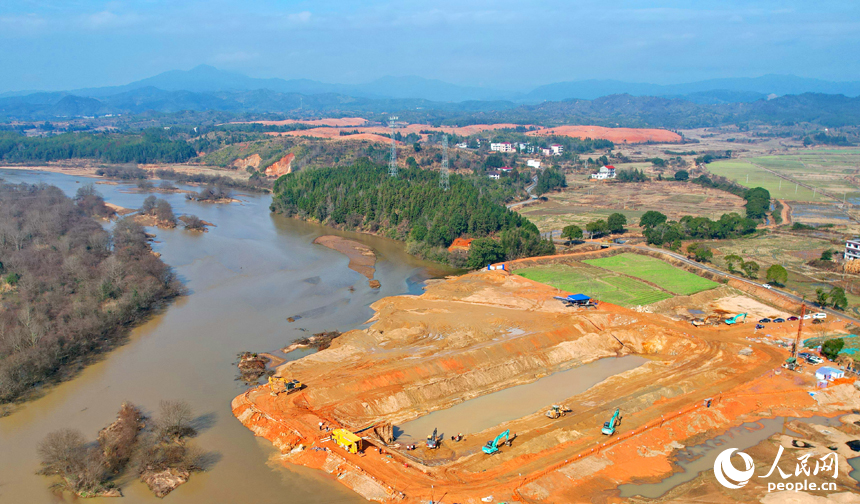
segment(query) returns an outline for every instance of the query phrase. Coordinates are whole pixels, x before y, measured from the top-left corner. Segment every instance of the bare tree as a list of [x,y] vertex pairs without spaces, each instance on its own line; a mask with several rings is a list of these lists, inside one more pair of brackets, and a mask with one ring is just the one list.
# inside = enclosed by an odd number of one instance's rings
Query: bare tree
[[160,402],[159,415],[157,422],[158,430],[160,437],[167,438],[179,438],[196,434],[196,430],[190,425],[193,418],[192,410],[186,401],[168,401],[164,400]]
[[41,474],[58,475],[64,476],[75,474],[80,471],[85,464],[86,452],[86,443],[83,434],[77,430],[67,429],[62,429],[48,434],[38,446],[37,450],[41,460],[42,467]]

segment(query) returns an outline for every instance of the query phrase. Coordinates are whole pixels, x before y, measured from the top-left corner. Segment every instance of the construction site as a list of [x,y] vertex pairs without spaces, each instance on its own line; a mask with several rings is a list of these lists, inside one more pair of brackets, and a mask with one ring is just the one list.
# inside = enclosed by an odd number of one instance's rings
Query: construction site
[[[429,284],[423,295],[382,298],[371,306],[377,312],[365,328],[344,333],[327,349],[281,365],[271,381],[234,398],[232,412],[250,431],[274,443],[283,462],[322,470],[367,499],[380,502],[623,502],[638,493],[618,487],[660,482],[677,472],[676,451],[762,419],[823,417],[832,418],[860,409],[860,396],[852,378],[842,377],[822,383],[812,368],[799,365],[800,342],[814,335],[809,319],[804,330],[802,307],[783,299],[778,308],[765,297],[754,301],[728,286],[654,303],[655,308],[626,308],[519,276],[507,269],[483,270]],[[798,321],[777,331],[759,331],[754,317],[799,314]],[[705,315],[681,317],[684,305],[710,295],[712,321]],[[815,323],[816,331],[845,332],[849,324],[834,317]],[[843,456],[838,481],[842,492],[857,488]],[[724,488],[712,484],[706,492],[716,499],[744,500]]]

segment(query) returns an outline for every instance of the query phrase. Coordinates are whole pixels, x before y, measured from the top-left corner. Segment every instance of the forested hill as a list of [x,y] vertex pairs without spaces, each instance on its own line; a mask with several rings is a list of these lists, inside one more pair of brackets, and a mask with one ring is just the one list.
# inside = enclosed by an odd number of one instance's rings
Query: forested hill
[[[395,239],[408,241],[408,252],[436,260],[447,261],[456,266],[478,267],[494,261],[552,253],[555,249],[551,242],[541,240],[536,226],[520,215],[494,203],[467,179],[456,175],[450,175],[450,190],[440,190],[438,172],[418,169],[401,169],[396,178],[389,177],[387,167],[362,159],[351,166],[323,168],[286,175],[275,181],[272,210],[305,219],[315,220],[344,228],[378,233]],[[449,254],[446,249],[456,237],[477,237],[468,255],[457,253]]]

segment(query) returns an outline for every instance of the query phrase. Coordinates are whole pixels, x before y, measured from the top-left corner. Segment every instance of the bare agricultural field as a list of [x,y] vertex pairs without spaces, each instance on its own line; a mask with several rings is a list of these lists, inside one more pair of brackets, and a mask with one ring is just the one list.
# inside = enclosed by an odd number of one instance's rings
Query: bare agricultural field
[[[810,267],[807,262],[819,258],[824,249],[840,250],[841,246],[826,239],[810,235],[799,236],[786,233],[772,233],[752,238],[738,239],[710,243],[714,251],[713,263],[722,269],[726,269],[725,255],[737,254],[745,261],[754,261],[760,266],[758,281],[766,281],[766,271],[773,264],[783,265],[789,273],[785,288],[811,300],[815,300],[815,290],[820,287],[829,292],[831,285],[852,281],[850,275],[844,278],[841,274]],[[854,295],[846,288],[850,312],[855,315],[860,315],[860,296]]]
[[732,194],[688,183],[671,181],[636,183],[617,183],[568,181],[570,185],[579,184],[562,192],[547,194],[548,201],[518,210],[536,224],[541,231],[557,230],[571,224],[576,224],[582,227],[588,222],[607,218],[611,213],[618,212],[627,216],[629,228],[636,228],[640,217],[647,210],[658,210],[674,221],[685,215],[704,216],[717,219],[723,214],[733,212],[744,214],[744,200]]

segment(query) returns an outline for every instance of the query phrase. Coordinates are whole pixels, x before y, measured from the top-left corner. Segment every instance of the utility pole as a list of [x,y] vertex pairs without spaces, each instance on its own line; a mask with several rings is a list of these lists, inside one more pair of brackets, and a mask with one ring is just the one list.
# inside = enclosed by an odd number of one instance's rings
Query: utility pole
[[389,121],[390,132],[391,140],[391,147],[389,165],[389,177],[397,177],[396,149],[395,132],[395,122],[397,118],[396,116],[390,116]]
[[447,133],[443,133],[443,144],[442,142],[443,150],[442,167],[440,173],[440,188],[444,191],[449,191],[449,171],[448,148],[448,138]]
[[801,307],[801,313],[800,311],[798,330],[795,342],[793,346],[791,356],[796,358],[798,351],[801,339],[801,334],[803,326],[804,319],[805,313],[805,304],[806,303],[802,302]]

